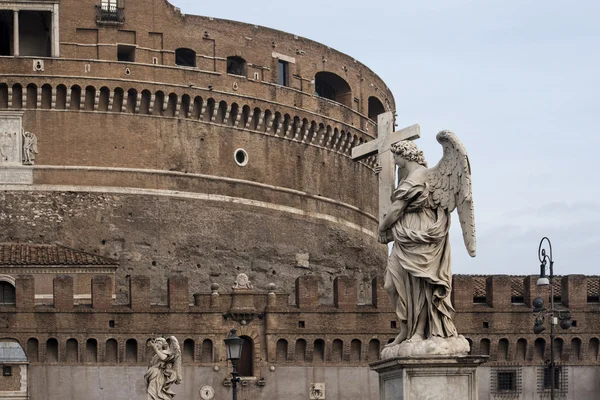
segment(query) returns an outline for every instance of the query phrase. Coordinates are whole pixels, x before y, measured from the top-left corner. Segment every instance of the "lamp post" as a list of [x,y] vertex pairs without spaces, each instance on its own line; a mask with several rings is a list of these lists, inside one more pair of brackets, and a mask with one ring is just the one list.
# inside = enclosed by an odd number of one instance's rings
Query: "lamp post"
[[[548,310],[544,307],[544,303],[543,299],[539,297],[533,300],[534,311],[537,315],[534,324],[533,330],[535,334],[540,334],[546,329],[543,325],[546,316],[550,317],[550,363],[549,367],[551,392],[551,400],[555,400],[555,365],[554,356],[555,327],[561,319],[560,326],[564,329],[568,329],[571,327],[570,314],[570,309],[559,310],[555,308],[554,299],[554,289],[553,282],[554,276],[552,252],[552,246],[550,241],[547,237],[543,237],[539,245],[538,252],[538,256],[540,263],[540,276],[536,284],[538,286],[550,286],[550,309]],[[546,267],[549,267],[549,275],[546,277]],[[547,243],[548,252],[543,246]]]
[[239,375],[237,371],[237,364],[241,356],[244,339],[240,338],[236,333],[236,329],[231,329],[228,337],[224,341],[226,346],[227,354],[227,360],[231,361],[232,366],[233,368],[231,381],[232,385],[232,395],[233,400],[237,400],[237,384],[240,380]]

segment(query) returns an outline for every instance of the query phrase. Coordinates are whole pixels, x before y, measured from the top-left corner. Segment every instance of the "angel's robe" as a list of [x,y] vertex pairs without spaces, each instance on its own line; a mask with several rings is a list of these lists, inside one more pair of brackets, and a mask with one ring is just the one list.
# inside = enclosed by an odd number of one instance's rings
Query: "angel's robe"
[[170,388],[177,380],[177,374],[174,368],[175,355],[168,350],[163,351],[167,356],[166,360],[162,360],[156,355],[153,356],[147,371],[144,377],[146,382],[148,395],[148,400],[173,400],[174,394]]
[[391,296],[396,313],[400,321],[406,322],[409,339],[416,331],[419,315],[424,309],[427,313],[427,322],[425,330],[425,339],[433,336],[446,337],[457,336],[457,331],[451,319],[451,314],[454,310],[450,301],[452,275],[450,263],[451,259],[449,239],[450,215],[444,208],[435,205],[428,187],[427,174],[411,174],[399,184],[393,195],[393,200],[402,200],[406,203],[404,211],[392,227],[394,242],[386,270],[386,287],[391,279],[398,295]]

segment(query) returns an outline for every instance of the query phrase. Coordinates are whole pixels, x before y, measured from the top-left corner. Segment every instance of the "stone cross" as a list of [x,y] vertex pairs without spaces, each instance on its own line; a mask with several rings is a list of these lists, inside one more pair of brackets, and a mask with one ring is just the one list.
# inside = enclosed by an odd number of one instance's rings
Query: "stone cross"
[[381,170],[379,173],[379,221],[383,220],[384,213],[388,212],[391,205],[391,199],[393,191],[395,188],[395,164],[393,156],[390,150],[391,146],[396,143],[403,140],[413,140],[420,137],[420,126],[416,124],[398,131],[394,131],[394,114],[389,111],[378,115],[378,138],[356,147],[352,148],[352,159],[356,161],[369,157],[373,155],[377,155]]

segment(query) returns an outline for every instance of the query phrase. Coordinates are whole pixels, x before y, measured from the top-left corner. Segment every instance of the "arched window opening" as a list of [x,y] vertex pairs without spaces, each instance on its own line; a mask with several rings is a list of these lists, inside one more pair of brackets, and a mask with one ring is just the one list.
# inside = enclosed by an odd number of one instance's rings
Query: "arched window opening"
[[535,340],[534,345],[534,360],[537,361],[542,361],[544,360],[545,352],[545,348],[546,344],[544,339],[540,338],[539,338]]
[[180,115],[184,118],[189,118],[190,114],[190,109],[191,99],[189,95],[185,94],[182,96],[181,103],[181,110]]
[[340,362],[342,361],[343,353],[343,344],[342,340],[338,339],[335,339],[332,343],[332,349],[331,358],[333,362]]
[[320,339],[316,339],[314,343],[313,348],[313,362],[323,362],[325,358],[324,356],[325,352],[325,344],[324,340]]
[[124,99],[124,90],[121,88],[115,88],[114,91],[112,107],[112,112],[120,113],[122,111]]
[[591,338],[589,342],[589,355],[592,361],[594,361],[598,360],[598,358],[600,350],[600,340],[597,338]]
[[480,351],[481,355],[490,355],[490,340],[488,339],[482,339],[480,342]]
[[287,340],[283,339],[279,339],[276,345],[276,361],[279,362],[283,362],[287,361],[288,345],[288,344]]
[[377,123],[378,115],[379,115],[385,112],[385,108],[383,104],[377,97],[371,96],[368,99],[368,118]]
[[139,109],[139,113],[144,115],[149,113],[151,97],[151,93],[147,90],[143,90],[141,93],[141,99]]
[[193,119],[197,120],[202,119],[202,110],[203,102],[202,97],[198,96],[194,98],[193,111]]
[[254,354],[253,341],[250,337],[246,336],[241,336],[244,341],[242,349],[242,354],[240,359],[238,363],[238,371],[241,377],[248,377],[253,376],[253,368]]
[[581,351],[582,343],[581,339],[577,338],[573,338],[571,342],[571,361],[576,361],[581,360]]
[[176,65],[190,67],[196,67],[196,52],[188,48],[179,48],[175,50]]
[[234,126],[236,125],[236,122],[239,116],[239,105],[236,103],[232,103],[231,108],[229,119],[229,125]]
[[137,363],[137,348],[138,350],[137,341],[134,339],[130,339],[126,341],[125,356],[125,362],[130,363]]
[[215,113],[215,101],[213,98],[209,98],[207,101],[207,110],[208,114],[206,119],[211,122],[214,122],[214,118],[216,118]]
[[98,107],[98,111],[104,112],[108,111],[110,93],[110,89],[107,87],[102,87],[100,90],[99,100]]
[[129,89],[127,93],[127,97],[126,110],[129,113],[135,113],[137,98],[138,94],[136,90],[134,89]]
[[[4,109],[8,108],[8,86],[5,84],[0,84],[0,109]],[[0,13],[1,15],[1,10]]]
[[80,110],[81,102],[81,89],[79,86],[75,85],[71,88],[70,109],[76,111]]
[[212,363],[213,361],[213,344],[211,340],[209,339],[205,339],[202,343],[202,362],[205,363]]
[[16,108],[18,109],[22,108],[22,101],[23,89],[21,85],[16,83],[13,87],[12,104],[12,108]]
[[194,361],[194,357],[195,345],[194,340],[190,339],[186,339],[184,342],[183,346],[183,350],[182,354],[183,362],[189,363],[193,363]]
[[96,89],[92,86],[88,86],[85,90],[85,97],[84,110],[88,111],[92,111],[94,110],[95,100]]
[[176,111],[178,98],[176,94],[174,93],[170,93],[168,99],[167,108],[165,111],[165,116],[170,117],[174,117]]
[[76,363],[78,362],[79,354],[78,343],[76,339],[68,339],[66,343],[66,354],[65,361],[69,363]]
[[29,84],[26,89],[27,91],[27,101],[26,108],[31,109],[36,109],[37,107],[37,86],[34,84]]
[[316,95],[345,105],[351,108],[352,104],[352,92],[348,83],[341,77],[336,74],[325,71],[316,73],[315,78],[315,89]]
[[47,340],[46,345],[46,361],[49,363],[57,363],[58,361],[58,342],[55,338],[51,338]]
[[294,361],[299,362],[303,362],[305,361],[306,353],[306,341],[303,339],[299,339],[296,341],[295,348],[295,354]]
[[260,124],[261,118],[261,112],[260,108],[256,108],[254,109],[253,118],[253,122],[252,127],[254,130],[258,129],[258,125]]
[[498,360],[502,361],[506,361],[508,360],[509,342],[507,339],[502,339],[499,341],[498,348]]
[[155,115],[163,115],[164,98],[165,98],[164,94],[162,91],[158,91],[155,95],[153,111],[154,116]]
[[218,123],[223,124],[227,122],[225,118],[227,114],[227,103],[224,101],[220,101],[219,104],[218,109],[218,113],[217,118],[215,122]]
[[12,305],[16,304],[16,300],[15,287],[11,283],[4,281],[0,281],[0,304],[8,305]]
[[379,359],[380,351],[380,341],[376,339],[372,339],[369,343],[368,352],[368,357],[369,361],[375,361]]
[[34,338],[30,338],[27,342],[27,355],[28,361],[33,362],[38,362],[39,358],[39,344],[38,339]]
[[360,340],[356,339],[355,339],[351,341],[350,356],[350,361],[353,362],[359,362],[361,359],[362,348],[362,344]]
[[522,338],[517,341],[516,348],[516,352],[515,357],[516,361],[525,361],[526,359],[527,345],[527,340]]
[[114,339],[108,339],[106,343],[105,356],[105,362],[110,363],[116,363],[118,360],[118,345],[116,340]]
[[57,86],[56,91],[56,103],[55,108],[61,110],[62,110],[66,109],[67,91],[67,89],[65,85],[61,84]]
[[227,58],[227,73],[232,75],[247,76],[247,65],[246,61],[242,58],[238,56],[231,56]]
[[88,363],[96,363],[98,360],[97,351],[98,347],[96,339],[89,339],[86,341],[85,358],[85,362]]
[[562,360],[563,355],[564,341],[562,338],[555,338],[554,343],[555,359],[559,361]]
[[41,108],[44,109],[50,109],[52,105],[52,87],[48,84],[44,84],[41,89],[42,93],[41,94]]

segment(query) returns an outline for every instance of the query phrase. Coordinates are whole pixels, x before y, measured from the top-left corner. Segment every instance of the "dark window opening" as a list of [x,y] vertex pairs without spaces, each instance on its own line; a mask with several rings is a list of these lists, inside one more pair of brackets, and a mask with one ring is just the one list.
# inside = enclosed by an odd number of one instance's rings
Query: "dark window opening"
[[511,303],[514,304],[524,304],[524,297],[522,296],[511,296]]
[[135,46],[127,45],[117,45],[117,57],[118,61],[131,62],[135,62],[135,52],[136,48]]
[[242,58],[237,56],[231,56],[227,58],[227,73],[230,74],[242,76],[247,76],[247,65],[246,61]]
[[571,327],[577,327],[577,320],[572,320],[571,323]]
[[238,363],[238,371],[241,377],[249,377],[253,376],[253,358],[254,354],[253,349],[253,342],[251,338],[246,336],[242,336],[244,342],[242,348],[242,354],[240,359]]
[[379,115],[385,112],[385,109],[383,103],[376,97],[372,96],[368,98],[368,118],[375,122],[377,122],[378,115]]
[[298,327],[301,328],[305,328],[305,321],[299,321],[298,323]]
[[317,96],[325,98],[340,103],[349,107],[352,107],[353,98],[351,89],[349,85],[342,77],[330,72],[323,71],[317,73],[315,76],[315,92]]
[[196,67],[196,51],[186,48],[178,48],[175,52],[176,65],[192,67]]
[[30,56],[51,57],[51,49],[52,13],[48,11],[19,11],[19,55],[24,56]]
[[473,303],[476,304],[486,304],[487,302],[487,300],[485,296],[474,296],[473,299]]
[[110,328],[114,328],[115,326],[115,322],[114,320],[110,320],[109,322],[109,326]]
[[498,385],[498,391],[514,391],[516,388],[516,371],[501,371],[497,373]]
[[13,305],[16,303],[15,287],[11,283],[2,281],[0,284],[0,304]]
[[281,60],[278,60],[278,84],[282,86],[289,86],[289,63]]
[[14,20],[13,11],[5,10],[0,10],[0,56],[10,56],[14,54],[13,43],[13,30],[14,32],[13,23]]
[[12,376],[12,366],[8,366],[4,365],[6,366],[2,366],[2,372],[3,376]]
[[489,322],[485,321],[485,323],[484,321],[482,325],[484,329],[485,327],[486,329],[489,328]]
[[390,326],[392,329],[396,329],[397,327],[397,321],[393,320],[395,321],[391,321]]
[[561,296],[559,295],[555,295],[553,298],[555,304],[561,304],[562,302]]
[[590,295],[592,296],[587,296],[587,302],[590,303],[600,303],[600,295]]

